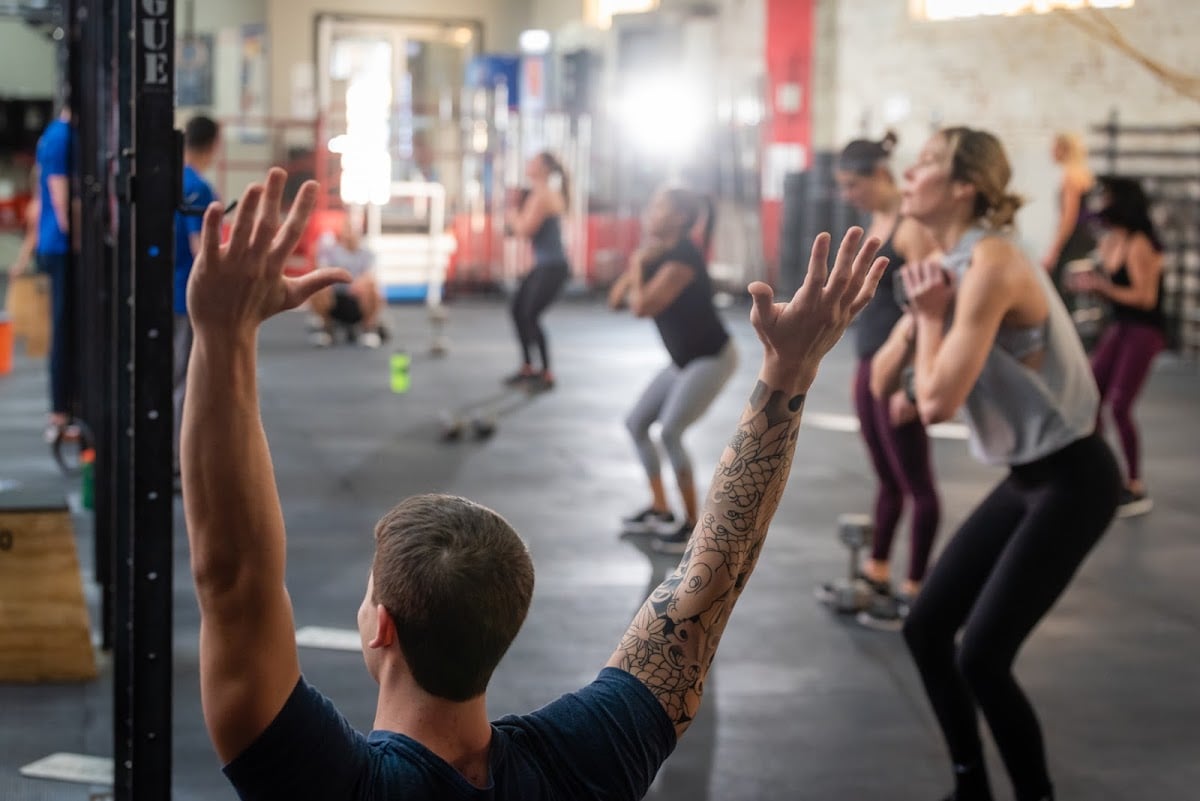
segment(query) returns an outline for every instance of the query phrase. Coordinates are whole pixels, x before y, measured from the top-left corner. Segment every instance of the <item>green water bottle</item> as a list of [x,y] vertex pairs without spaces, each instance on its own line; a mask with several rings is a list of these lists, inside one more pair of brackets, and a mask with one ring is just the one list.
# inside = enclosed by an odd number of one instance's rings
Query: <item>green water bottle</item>
[[85,510],[94,510],[95,462],[95,451],[89,448],[83,451],[80,456],[81,474],[81,504]]
[[390,362],[390,377],[391,391],[396,394],[404,394],[408,392],[410,387],[410,372],[411,356],[405,351],[401,350],[393,353]]

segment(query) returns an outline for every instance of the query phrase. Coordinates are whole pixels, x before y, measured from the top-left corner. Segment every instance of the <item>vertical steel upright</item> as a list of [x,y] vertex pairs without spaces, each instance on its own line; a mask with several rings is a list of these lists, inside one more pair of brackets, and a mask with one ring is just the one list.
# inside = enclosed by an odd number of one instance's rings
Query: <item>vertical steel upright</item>
[[117,518],[115,555],[117,644],[114,696],[115,794],[117,801],[160,801],[171,797],[173,540],[172,411],[174,212],[178,205],[178,149],[174,126],[174,0],[117,0],[116,48],[118,56],[118,193],[125,198],[119,205],[117,276]]

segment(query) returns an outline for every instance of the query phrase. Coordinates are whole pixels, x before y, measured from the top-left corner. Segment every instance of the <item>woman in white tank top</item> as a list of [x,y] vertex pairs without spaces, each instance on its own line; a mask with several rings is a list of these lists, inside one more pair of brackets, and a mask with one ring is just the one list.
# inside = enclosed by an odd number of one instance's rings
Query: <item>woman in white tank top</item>
[[1031,263],[1009,235],[1020,200],[1007,191],[1012,169],[998,140],[987,132],[955,127],[934,134],[906,174],[901,213],[927,226],[945,255],[940,261],[909,264],[902,271],[909,309],[873,362],[872,390],[881,396],[904,382],[926,424],[943,421],[963,410],[976,456],[989,463],[1008,465],[1010,473],[968,518],[944,550],[908,615],[903,630],[950,751],[956,788],[947,801],[992,801],[974,709],[983,710],[1019,801],[1048,801],[1054,797],[1037,716],[1011,672],[1016,655],[1031,631],[1054,604],[1114,516],[1121,478],[1112,451],[1094,431],[1098,394],[1086,356],[1066,310],[1045,272]]

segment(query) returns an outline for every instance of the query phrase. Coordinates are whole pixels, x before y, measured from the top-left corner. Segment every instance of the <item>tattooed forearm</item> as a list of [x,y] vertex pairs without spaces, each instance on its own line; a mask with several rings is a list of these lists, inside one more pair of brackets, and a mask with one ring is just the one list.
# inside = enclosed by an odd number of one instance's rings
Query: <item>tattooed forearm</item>
[[701,703],[704,680],[732,609],[757,561],[768,526],[781,499],[793,456],[805,395],[791,396],[760,381],[718,466],[701,520],[676,571],[654,591],[636,616],[609,664],[624,669],[641,679],[657,696],[681,734],[688,727]]

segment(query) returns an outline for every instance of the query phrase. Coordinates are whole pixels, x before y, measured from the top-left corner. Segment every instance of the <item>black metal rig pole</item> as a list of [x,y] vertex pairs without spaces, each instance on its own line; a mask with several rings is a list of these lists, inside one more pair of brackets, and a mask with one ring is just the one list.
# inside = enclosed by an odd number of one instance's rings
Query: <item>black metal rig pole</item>
[[117,435],[116,632],[114,711],[115,798],[119,801],[161,801],[171,796],[173,516],[173,407],[172,403],[174,212],[177,207],[177,141],[174,131],[175,0],[117,0],[118,108],[120,223],[118,227],[117,281]]

